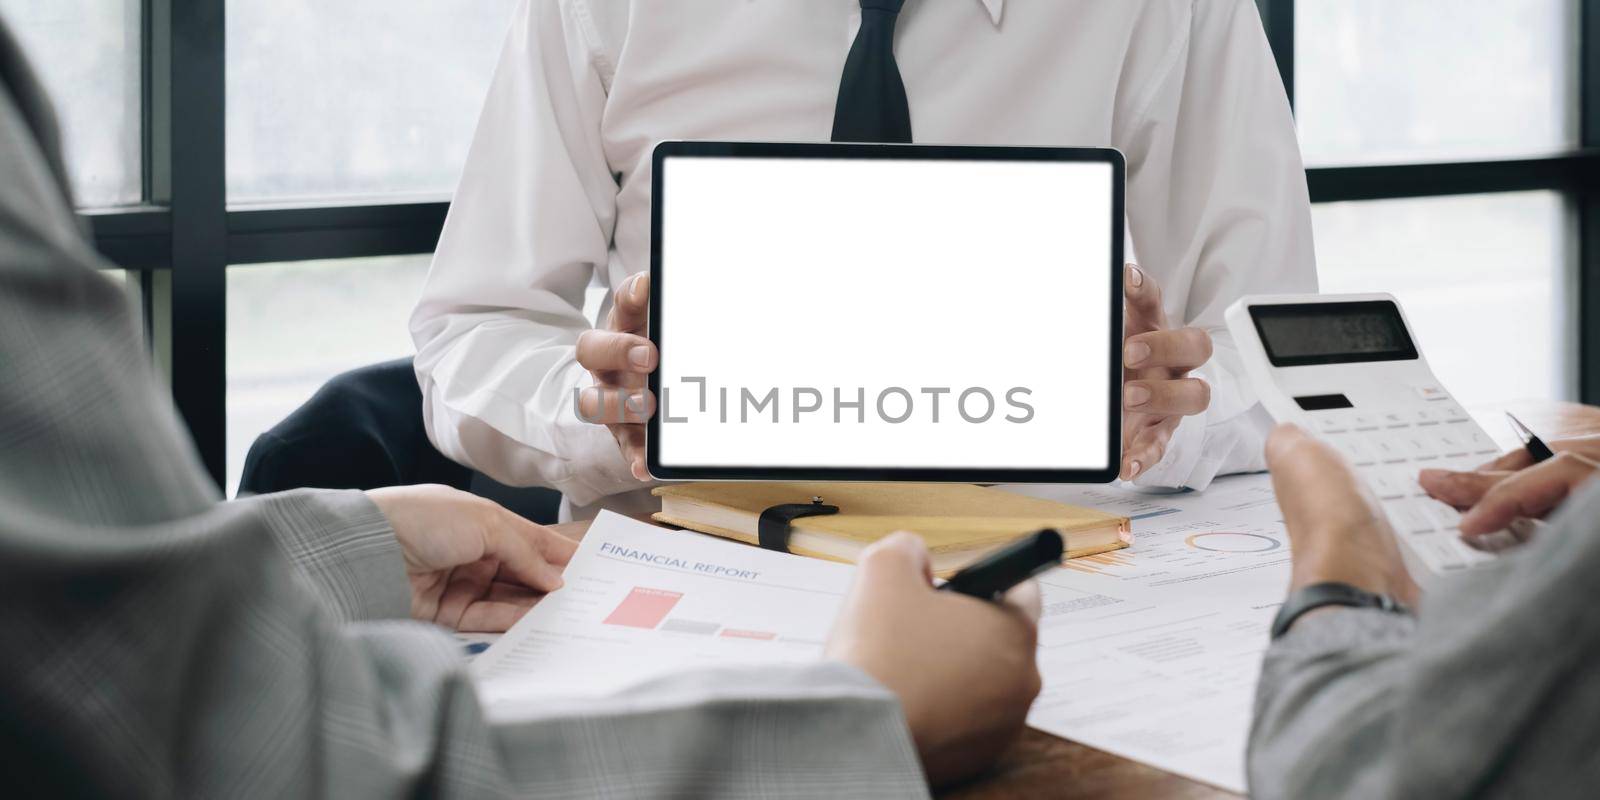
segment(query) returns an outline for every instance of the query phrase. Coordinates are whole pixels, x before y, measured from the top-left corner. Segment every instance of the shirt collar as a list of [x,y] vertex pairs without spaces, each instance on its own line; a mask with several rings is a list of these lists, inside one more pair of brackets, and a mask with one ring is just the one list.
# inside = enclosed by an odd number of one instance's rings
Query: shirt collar
[[1004,0],[979,0],[986,9],[993,23],[997,26],[1001,23]]

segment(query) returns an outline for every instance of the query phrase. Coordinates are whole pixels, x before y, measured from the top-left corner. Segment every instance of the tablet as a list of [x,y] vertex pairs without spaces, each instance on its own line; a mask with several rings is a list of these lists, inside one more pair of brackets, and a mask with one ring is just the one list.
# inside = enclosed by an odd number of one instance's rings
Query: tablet
[[658,479],[1021,482],[1106,482],[1116,477],[1120,456],[1124,160],[1111,149],[694,142],[660,143],[653,153],[651,335],[661,359],[649,382],[658,406],[648,425],[648,470]]

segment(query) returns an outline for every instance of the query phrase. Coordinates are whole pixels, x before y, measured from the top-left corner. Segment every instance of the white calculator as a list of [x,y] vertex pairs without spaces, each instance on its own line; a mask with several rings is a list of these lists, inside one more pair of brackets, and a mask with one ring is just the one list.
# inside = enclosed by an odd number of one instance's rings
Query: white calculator
[[1402,309],[1389,294],[1246,296],[1228,309],[1226,319],[1257,397],[1276,421],[1296,423],[1342,451],[1382,502],[1409,564],[1435,574],[1457,573],[1494,558],[1461,542],[1458,529],[1460,514],[1450,506],[1428,497],[1415,480],[1423,468],[1470,469],[1499,454],[1495,444],[1438,382],[1416,346]]

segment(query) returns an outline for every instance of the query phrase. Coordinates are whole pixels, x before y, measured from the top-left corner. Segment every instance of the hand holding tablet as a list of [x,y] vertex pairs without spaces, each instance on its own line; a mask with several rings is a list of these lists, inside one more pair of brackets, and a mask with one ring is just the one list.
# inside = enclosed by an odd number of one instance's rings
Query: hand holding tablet
[[[1095,481],[1135,477],[1158,461],[1181,416],[1205,410],[1209,389],[1187,372],[1210,357],[1206,332],[1168,326],[1154,279],[1122,261],[1122,160],[1114,151],[1097,149],[755,144],[668,142],[656,149],[652,278],[636,275],[619,288],[607,328],[584,334],[577,355],[597,383],[578,397],[578,413],[609,426],[636,476],[657,478],[1022,481]],[[1126,274],[1127,343],[1122,341],[1122,291]]]
[[605,424],[615,439],[635,478],[647,481],[644,422],[655,410],[654,396],[648,391],[646,375],[658,364],[658,355],[654,344],[645,338],[650,292],[649,273],[638,273],[629,278],[617,293],[604,327],[586,331],[578,338],[575,357],[591,374],[595,385],[581,390],[574,403],[577,413],[586,421]]

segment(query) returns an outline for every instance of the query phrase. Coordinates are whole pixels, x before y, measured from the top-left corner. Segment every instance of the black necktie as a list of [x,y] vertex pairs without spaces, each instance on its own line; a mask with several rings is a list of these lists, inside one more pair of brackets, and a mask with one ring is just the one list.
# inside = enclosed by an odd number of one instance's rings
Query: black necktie
[[837,99],[832,140],[838,142],[883,142],[908,143],[912,141],[909,107],[904,85],[893,54],[893,41],[896,18],[905,0],[861,0],[861,25],[846,60]]

